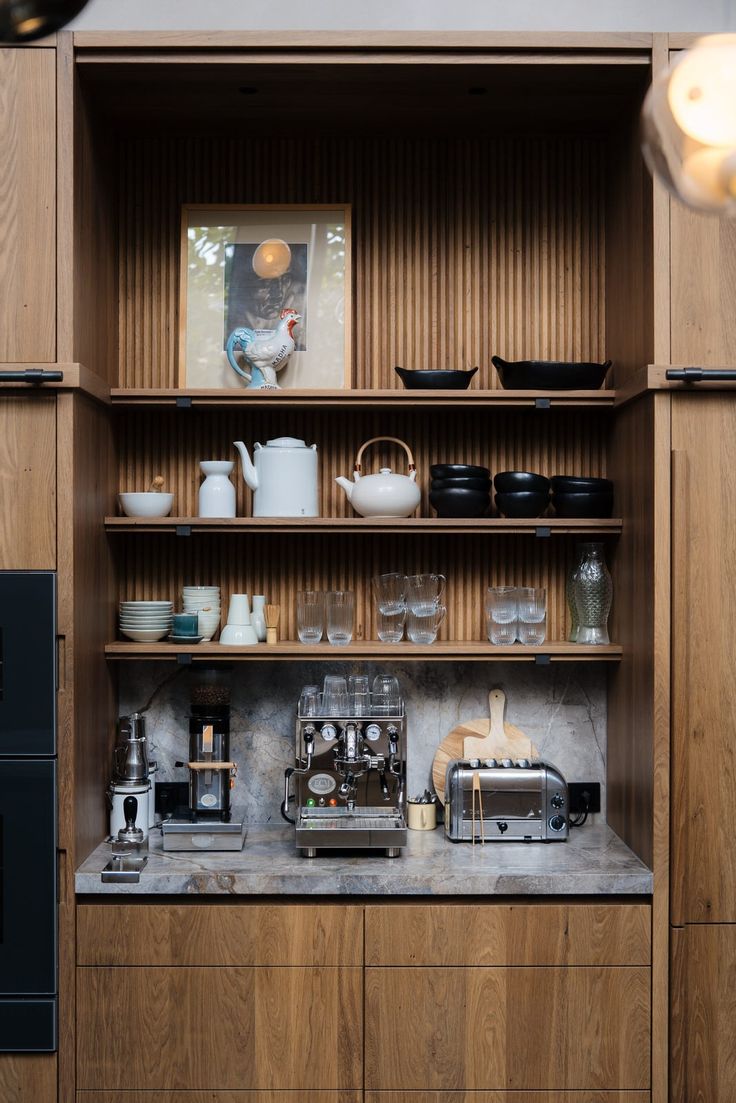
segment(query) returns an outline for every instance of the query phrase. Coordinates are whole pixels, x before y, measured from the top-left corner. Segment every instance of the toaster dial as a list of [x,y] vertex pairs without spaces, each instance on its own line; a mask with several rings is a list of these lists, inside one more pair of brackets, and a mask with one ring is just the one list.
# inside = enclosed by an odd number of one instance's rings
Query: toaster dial
[[549,819],[549,826],[553,831],[560,832],[565,826],[565,817],[559,814],[556,814]]
[[555,793],[551,798],[551,804],[553,808],[558,809],[562,808],[564,805],[564,796],[560,793]]

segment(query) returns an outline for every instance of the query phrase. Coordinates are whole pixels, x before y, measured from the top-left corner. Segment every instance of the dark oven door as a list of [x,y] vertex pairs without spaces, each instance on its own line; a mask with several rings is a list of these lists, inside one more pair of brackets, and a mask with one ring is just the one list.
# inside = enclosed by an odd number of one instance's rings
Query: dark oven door
[[56,813],[56,765],[54,761],[0,759],[0,1051],[43,1051],[56,1049],[57,938]]
[[56,704],[56,594],[55,575],[51,572],[0,571],[0,756],[55,756]]

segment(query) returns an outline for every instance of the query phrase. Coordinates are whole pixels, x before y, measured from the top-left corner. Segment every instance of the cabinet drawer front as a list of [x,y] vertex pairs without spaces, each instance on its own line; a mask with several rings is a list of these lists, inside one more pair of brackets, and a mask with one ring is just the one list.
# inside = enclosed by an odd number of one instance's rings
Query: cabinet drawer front
[[[179,1092],[175,1091],[155,1092],[146,1091],[128,1092],[107,1091],[103,1092],[77,1092],[77,1103],[303,1103],[303,1094],[299,1089],[288,1091],[193,1091]],[[358,1090],[347,1091],[310,1091],[308,1103],[362,1103],[362,1092]],[[618,1100],[595,1100],[591,1103],[618,1103]],[[627,1103],[639,1103],[639,1099],[630,1099]],[[523,1099],[515,1103],[526,1103]]]
[[362,969],[274,968],[150,968],[85,968],[77,970],[77,1083],[80,1089],[158,1090],[167,1089],[356,1089],[362,1085]]
[[[367,968],[366,973],[366,1087],[371,1090],[422,1089],[446,1090],[639,1089],[649,1088],[650,1046],[650,971],[645,968],[443,968]],[[386,1060],[387,1052],[398,1055],[395,1060]]]
[[572,904],[469,905],[464,904],[375,906],[365,908],[366,964],[399,966],[442,965],[458,966],[529,965],[649,965],[651,957],[650,906],[646,904],[619,905]]
[[[646,1091],[587,1091],[581,1092],[569,1092],[545,1091],[533,1092],[475,1091],[471,1092],[435,1091],[425,1092],[399,1091],[366,1092],[365,1103],[650,1103],[650,1093]],[[86,1096],[87,1103],[102,1103],[102,1100],[91,1100]],[[135,1099],[129,1103],[138,1103]],[[196,1100],[191,1103],[200,1103]]]
[[362,908],[324,905],[257,905],[239,904],[131,905],[80,905],[77,909],[77,961],[79,965],[228,966],[313,966],[362,965]]

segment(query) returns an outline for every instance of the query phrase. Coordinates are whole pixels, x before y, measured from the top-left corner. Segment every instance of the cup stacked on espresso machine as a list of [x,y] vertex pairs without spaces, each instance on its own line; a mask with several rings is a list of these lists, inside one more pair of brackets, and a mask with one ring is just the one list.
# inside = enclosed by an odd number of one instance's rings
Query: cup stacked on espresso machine
[[146,838],[153,819],[151,792],[151,768],[145,731],[145,716],[139,712],[120,718],[118,722],[118,740],[113,752],[113,774],[108,790],[108,800],[110,807],[110,835],[116,838],[120,829],[125,828],[126,820],[123,807],[126,797],[136,797],[137,809],[135,825],[143,831],[143,837]]

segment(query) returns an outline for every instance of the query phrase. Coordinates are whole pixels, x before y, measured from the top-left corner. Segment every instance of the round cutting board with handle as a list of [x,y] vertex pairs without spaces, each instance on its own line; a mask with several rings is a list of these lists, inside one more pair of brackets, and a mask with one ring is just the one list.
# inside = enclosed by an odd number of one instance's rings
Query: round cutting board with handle
[[540,754],[535,744],[517,728],[504,722],[506,698],[502,690],[494,689],[489,692],[490,717],[474,719],[457,725],[441,743],[435,753],[432,769],[433,783],[440,802],[444,804],[445,775],[448,763],[454,759],[478,758],[482,760],[490,758],[538,759]]

